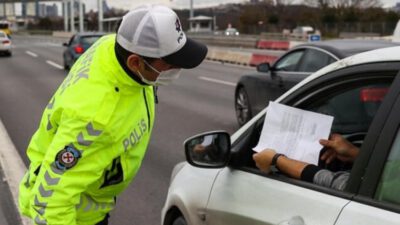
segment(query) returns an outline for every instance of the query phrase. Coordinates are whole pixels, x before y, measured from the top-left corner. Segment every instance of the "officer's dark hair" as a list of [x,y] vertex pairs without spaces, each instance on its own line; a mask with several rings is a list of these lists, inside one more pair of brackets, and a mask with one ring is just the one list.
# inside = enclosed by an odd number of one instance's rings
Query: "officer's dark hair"
[[[138,55],[146,61],[150,63],[156,60],[158,58],[154,58],[143,56],[140,55],[129,51],[124,48],[116,41],[115,42],[115,51],[122,60],[126,63],[130,55],[134,54]],[[122,19],[118,21],[116,29],[116,33],[117,33],[120,26],[122,22]],[[149,67],[145,64],[146,69]]]

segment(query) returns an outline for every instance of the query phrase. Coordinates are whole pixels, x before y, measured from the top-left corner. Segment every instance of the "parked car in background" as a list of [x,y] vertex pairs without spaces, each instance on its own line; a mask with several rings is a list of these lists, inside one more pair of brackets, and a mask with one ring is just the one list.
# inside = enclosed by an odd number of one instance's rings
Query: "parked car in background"
[[64,52],[63,51],[64,68],[65,70],[69,70],[79,57],[95,42],[101,37],[105,34],[103,33],[93,33],[89,32],[91,33],[80,33],[73,35],[70,39],[68,43],[63,44],[66,48]]
[[11,56],[12,54],[12,42],[8,35],[3,31],[0,31],[0,54],[4,54],[8,56]]
[[240,33],[239,32],[236,28],[227,28],[224,32],[225,35],[228,36],[239,36]]
[[[273,224],[324,225],[375,225],[379,224],[398,225],[400,220],[400,142],[400,47],[392,47],[359,54],[334,63],[308,77],[276,100],[279,103],[310,111],[331,115],[334,119],[331,131],[341,134],[354,144],[360,147],[360,153],[356,161],[350,167],[350,176],[344,192],[287,177],[274,168],[271,173],[267,174],[257,169],[252,158],[254,148],[258,143],[267,111],[267,107],[230,137],[228,133],[222,131],[210,132],[195,136],[185,141],[186,162],[179,163],[174,167],[166,200],[162,212],[162,225],[201,225],[205,224],[234,225],[253,224],[262,225]],[[208,145],[201,151],[196,146],[205,142],[206,138]],[[340,171],[347,166],[338,164],[336,170]]]
[[306,39],[307,39],[308,35],[315,33],[314,30],[314,28],[310,26],[298,26],[292,30],[291,36],[295,38]]
[[293,48],[284,54],[273,63],[272,66],[268,63],[263,63],[257,66],[257,73],[242,76],[237,83],[235,91],[235,107],[237,120],[239,125],[243,125],[259,112],[267,105],[269,101],[274,100],[286,91],[314,72],[338,60],[354,54],[370,50],[387,47],[397,46],[400,44],[384,41],[362,40],[334,40],[328,41],[314,42],[300,45]]
[[8,21],[4,20],[1,20],[0,23],[0,31],[2,31],[8,35],[9,36],[10,36],[12,32],[11,31],[11,26],[12,24]]

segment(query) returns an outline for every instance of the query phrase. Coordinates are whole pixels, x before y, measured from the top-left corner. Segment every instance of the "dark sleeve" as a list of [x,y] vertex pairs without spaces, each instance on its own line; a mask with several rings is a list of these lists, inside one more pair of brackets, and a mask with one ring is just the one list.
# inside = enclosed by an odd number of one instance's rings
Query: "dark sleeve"
[[309,182],[314,182],[314,178],[315,174],[321,170],[322,170],[321,168],[315,165],[308,164],[303,170],[301,174],[301,180]]

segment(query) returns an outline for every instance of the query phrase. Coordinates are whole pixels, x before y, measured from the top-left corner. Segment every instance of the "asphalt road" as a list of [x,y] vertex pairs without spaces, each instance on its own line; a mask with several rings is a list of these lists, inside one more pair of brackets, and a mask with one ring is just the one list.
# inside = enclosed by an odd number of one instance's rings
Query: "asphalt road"
[[[176,163],[184,160],[183,141],[187,138],[198,133],[213,130],[225,130],[232,134],[238,127],[235,117],[234,106],[234,87],[236,82],[242,74],[251,72],[256,69],[211,62],[205,62],[196,69],[183,71],[179,80],[170,86],[159,88],[158,95],[159,99],[154,130],[150,145],[141,168],[133,183],[117,200],[117,207],[111,214],[111,224],[126,225],[152,225],[160,224],[160,218],[161,210],[167,191],[171,170]],[[36,130],[41,114],[52,94],[63,80],[67,74],[62,68],[62,52],[64,48],[59,43],[33,38],[15,36],[13,40],[15,45],[13,57],[0,57],[0,118],[3,122],[13,142],[26,165],[28,165],[25,150],[32,135]]]

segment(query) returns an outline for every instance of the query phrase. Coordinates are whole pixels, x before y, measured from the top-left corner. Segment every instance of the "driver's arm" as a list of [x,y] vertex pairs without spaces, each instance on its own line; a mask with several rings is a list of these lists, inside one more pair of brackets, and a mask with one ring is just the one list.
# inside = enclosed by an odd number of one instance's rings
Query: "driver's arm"
[[[342,190],[346,187],[349,176],[349,172],[342,171],[335,173],[317,166],[300,161],[291,159],[283,155],[277,158],[276,165],[280,172],[293,178],[302,180],[317,184],[323,186],[332,188]],[[273,149],[266,149],[261,152],[254,154],[253,158],[256,163],[256,165],[261,171],[269,173],[273,157],[277,154]]]

